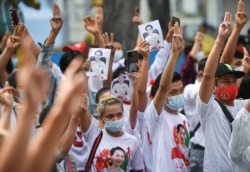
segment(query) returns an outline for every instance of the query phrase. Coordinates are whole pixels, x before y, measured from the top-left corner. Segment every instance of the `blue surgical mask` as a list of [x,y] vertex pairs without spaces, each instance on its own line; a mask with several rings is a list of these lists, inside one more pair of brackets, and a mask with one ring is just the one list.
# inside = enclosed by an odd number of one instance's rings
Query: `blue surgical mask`
[[181,95],[171,96],[172,97],[167,97],[168,101],[169,102],[165,104],[169,109],[173,110],[177,110],[181,108],[184,104],[184,98],[183,94],[179,94]]
[[123,57],[123,50],[115,50],[114,59],[115,62],[119,60]]
[[105,121],[105,128],[112,132],[117,132],[121,130],[122,130],[122,128],[125,122],[125,118],[124,117],[120,119],[115,121]]

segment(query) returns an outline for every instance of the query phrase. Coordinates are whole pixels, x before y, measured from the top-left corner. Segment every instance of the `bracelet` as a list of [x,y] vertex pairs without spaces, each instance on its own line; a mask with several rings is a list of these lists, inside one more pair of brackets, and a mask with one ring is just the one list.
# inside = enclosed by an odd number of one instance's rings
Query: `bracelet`
[[215,41],[214,44],[218,45],[223,48],[224,47],[223,44],[219,43],[220,42]]

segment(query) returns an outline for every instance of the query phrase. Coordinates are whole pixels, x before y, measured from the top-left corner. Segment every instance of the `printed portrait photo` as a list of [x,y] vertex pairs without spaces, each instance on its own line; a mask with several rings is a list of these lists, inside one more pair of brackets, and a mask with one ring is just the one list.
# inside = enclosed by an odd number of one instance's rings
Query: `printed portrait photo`
[[89,52],[89,56],[88,58],[90,61],[90,69],[87,73],[87,76],[90,76],[98,79],[103,80],[107,79],[109,64],[110,55],[111,51],[110,49],[98,48],[90,48]]

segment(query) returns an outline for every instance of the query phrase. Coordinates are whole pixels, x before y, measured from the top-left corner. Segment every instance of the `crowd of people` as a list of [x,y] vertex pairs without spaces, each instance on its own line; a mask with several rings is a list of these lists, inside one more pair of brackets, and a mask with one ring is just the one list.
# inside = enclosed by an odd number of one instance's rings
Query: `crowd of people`
[[[13,172],[20,171],[29,172],[33,171],[50,172],[84,172],[88,171],[95,172],[196,172],[246,172],[250,170],[249,132],[250,120],[249,79],[250,66],[249,47],[239,39],[242,30],[248,20],[244,7],[244,2],[239,0],[236,12],[234,16],[235,22],[232,26],[232,16],[229,12],[225,12],[224,18],[218,27],[217,37],[207,58],[201,48],[204,40],[204,33],[197,31],[191,49],[186,55],[186,59],[179,73],[175,71],[177,63],[186,46],[183,36],[183,26],[170,20],[163,46],[157,52],[153,63],[149,68],[150,50],[149,44],[138,35],[134,49],[143,57],[138,60],[138,71],[129,74],[121,62],[114,68],[113,64],[123,57],[116,57],[116,50],[121,52],[121,46],[117,46],[113,34],[102,33],[103,15],[99,13],[95,17],[87,16],[83,18],[84,28],[95,37],[95,45],[87,45],[83,43],[77,43],[72,46],[67,45],[62,48],[64,52],[58,65],[51,61],[54,49],[54,44],[63,24],[60,8],[57,4],[53,4],[53,13],[50,21],[51,30],[43,44],[37,45],[23,23],[15,24],[13,33],[6,32],[0,43],[0,150],[0,171]],[[101,50],[96,51],[93,61],[88,53],[91,46],[111,50],[110,57],[106,64],[100,60],[102,54]],[[106,80],[86,75],[90,70],[98,70],[103,75],[101,67],[108,66]],[[138,25],[144,23],[135,7],[133,22]],[[95,69],[91,66],[94,62],[101,64]],[[131,82],[129,86],[124,80],[129,78]],[[124,92],[122,97],[118,92]],[[151,29],[148,25],[146,30]],[[17,55],[18,65],[16,64]]]

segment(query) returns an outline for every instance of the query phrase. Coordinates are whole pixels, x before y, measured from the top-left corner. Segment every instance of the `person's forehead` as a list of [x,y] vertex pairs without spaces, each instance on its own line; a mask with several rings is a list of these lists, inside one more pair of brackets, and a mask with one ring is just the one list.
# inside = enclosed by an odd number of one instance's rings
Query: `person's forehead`
[[122,109],[120,104],[118,103],[114,103],[116,104],[106,105],[104,113],[104,115],[112,114],[116,114],[117,113],[122,112]]
[[182,81],[175,81],[177,82],[173,82],[170,87],[170,89],[178,89],[183,88],[183,84]]
[[116,149],[114,152],[114,154],[118,153],[116,154],[121,153],[123,154],[123,151],[119,149]]

